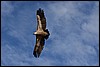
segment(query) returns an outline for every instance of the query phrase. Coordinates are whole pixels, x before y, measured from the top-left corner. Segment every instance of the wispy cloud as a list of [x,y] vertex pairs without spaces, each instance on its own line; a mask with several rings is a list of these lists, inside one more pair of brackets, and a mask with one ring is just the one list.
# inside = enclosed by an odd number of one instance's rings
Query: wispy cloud
[[[2,16],[2,37],[1,42],[2,40],[1,51],[1,62],[2,66],[16,65],[24,66],[22,65],[31,66],[42,66],[40,65],[47,66],[52,66],[52,65],[56,66],[58,65],[63,66],[67,65],[74,66],[78,65],[79,66],[94,66],[99,65],[99,21],[99,3],[94,1],[94,2],[87,1],[81,2],[75,1],[58,1],[60,2],[52,1],[46,2],[42,1],[38,2],[37,1],[31,2],[16,2],[18,1],[12,2],[3,2],[2,0],[1,7],[2,5],[1,12],[5,16]],[[35,36],[32,35],[36,28],[36,10],[40,7],[44,9],[44,10],[47,21],[47,27],[49,30],[51,34],[49,39],[46,41],[45,46],[40,57],[41,58],[34,58],[32,54],[35,43]],[[4,10],[7,9],[7,11]]]

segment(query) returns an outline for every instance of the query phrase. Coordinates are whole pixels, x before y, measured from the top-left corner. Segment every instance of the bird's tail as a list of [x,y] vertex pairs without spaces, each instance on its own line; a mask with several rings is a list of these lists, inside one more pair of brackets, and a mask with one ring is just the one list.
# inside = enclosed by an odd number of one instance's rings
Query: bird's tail
[[49,38],[50,34],[47,28],[45,31],[46,32],[49,34],[44,37],[46,40]]

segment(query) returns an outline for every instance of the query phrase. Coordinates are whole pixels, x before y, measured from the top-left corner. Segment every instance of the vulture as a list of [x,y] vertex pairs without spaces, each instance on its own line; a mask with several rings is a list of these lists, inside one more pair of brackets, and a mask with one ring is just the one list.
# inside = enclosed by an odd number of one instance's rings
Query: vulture
[[42,51],[44,47],[45,41],[46,40],[49,38],[50,33],[49,32],[47,28],[46,30],[46,19],[44,13],[44,12],[40,7],[37,11],[36,15],[37,17],[37,28],[36,32],[35,32],[32,34],[36,36],[36,45],[35,43],[33,54],[35,58],[36,56],[36,58],[40,56],[41,52]]

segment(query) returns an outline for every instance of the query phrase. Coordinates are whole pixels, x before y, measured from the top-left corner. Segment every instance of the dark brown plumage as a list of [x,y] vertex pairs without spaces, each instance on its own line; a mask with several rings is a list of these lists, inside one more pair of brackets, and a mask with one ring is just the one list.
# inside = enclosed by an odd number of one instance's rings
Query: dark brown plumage
[[46,30],[46,19],[44,13],[44,11],[39,8],[39,10],[37,10],[37,23],[38,21],[37,25],[37,29],[35,33],[33,34],[36,35],[36,44],[34,48],[33,54],[35,57],[39,57],[41,53],[41,52],[43,49],[45,43],[45,39],[46,41],[48,39],[50,34],[48,30],[47,28]]

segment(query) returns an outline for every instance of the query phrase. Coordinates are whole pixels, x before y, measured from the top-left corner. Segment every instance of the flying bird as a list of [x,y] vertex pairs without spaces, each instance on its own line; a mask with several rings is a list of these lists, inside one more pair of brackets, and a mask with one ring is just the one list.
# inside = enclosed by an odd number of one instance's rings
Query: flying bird
[[44,47],[45,41],[46,40],[48,39],[50,34],[48,30],[47,28],[46,30],[46,19],[44,13],[44,12],[40,7],[38,11],[37,9],[36,17],[37,15],[37,28],[36,32],[32,33],[35,35],[36,35],[36,43],[34,49],[33,54],[35,57],[39,57],[41,53],[41,51],[42,51]]

